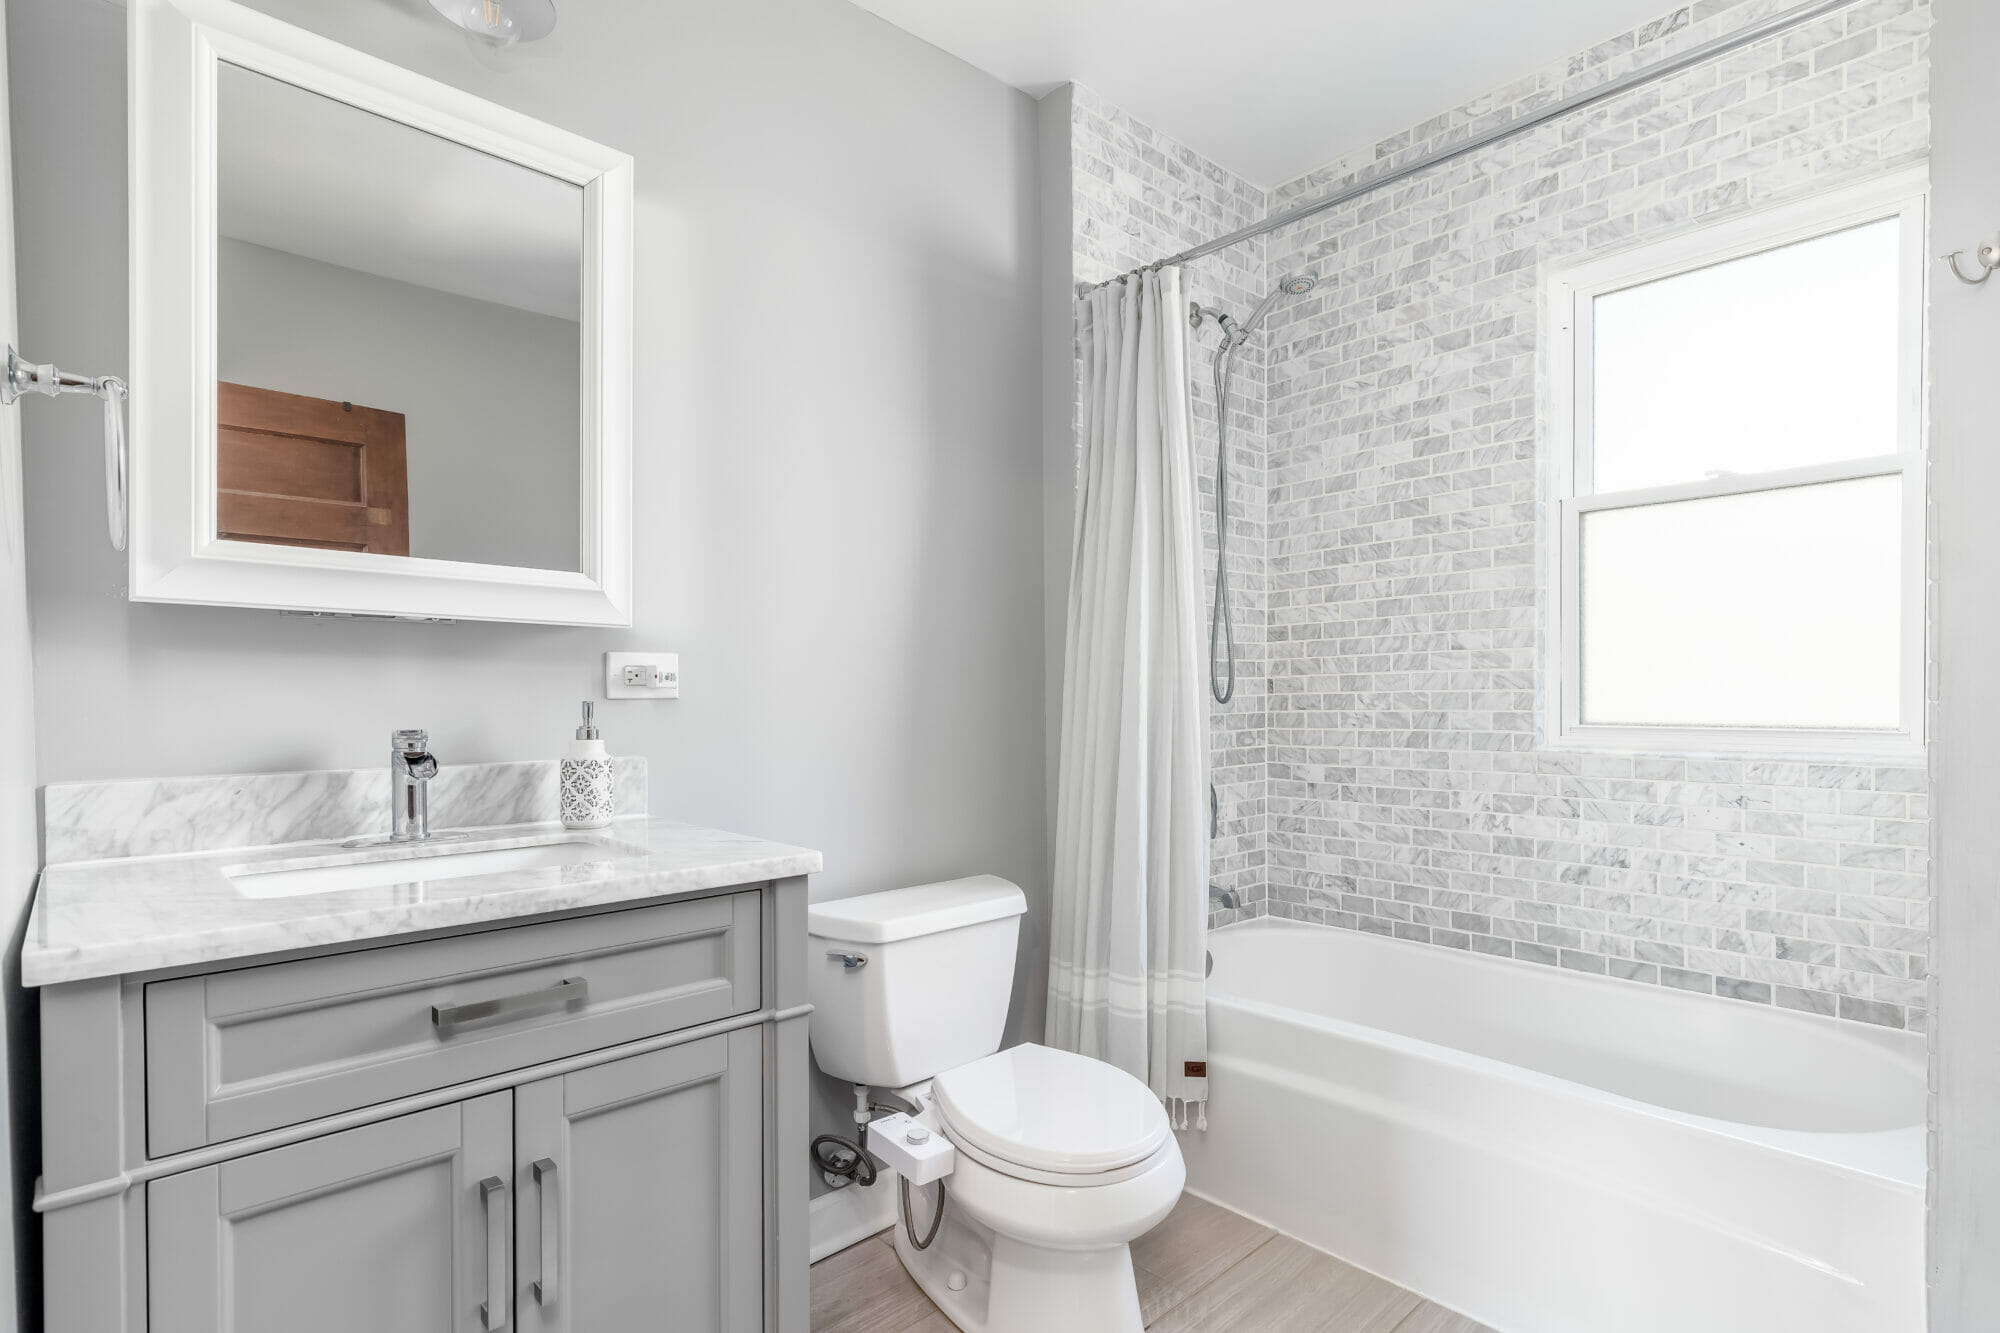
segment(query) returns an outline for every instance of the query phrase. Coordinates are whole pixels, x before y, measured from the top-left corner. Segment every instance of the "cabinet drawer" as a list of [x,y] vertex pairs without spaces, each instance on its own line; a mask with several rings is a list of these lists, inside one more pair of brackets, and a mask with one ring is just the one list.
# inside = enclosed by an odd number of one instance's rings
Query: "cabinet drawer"
[[148,1152],[156,1157],[752,1011],[760,1001],[760,896],[743,893],[152,983],[145,988]]

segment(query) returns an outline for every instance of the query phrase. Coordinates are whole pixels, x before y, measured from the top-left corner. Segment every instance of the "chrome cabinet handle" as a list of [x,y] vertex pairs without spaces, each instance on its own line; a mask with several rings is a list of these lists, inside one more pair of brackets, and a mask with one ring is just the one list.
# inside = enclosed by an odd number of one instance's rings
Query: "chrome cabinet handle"
[[835,950],[829,950],[825,956],[829,959],[839,962],[844,969],[852,971],[866,966],[868,959],[866,955]]
[[507,1189],[505,1181],[500,1176],[489,1176],[479,1186],[486,1231],[486,1300],[479,1306],[483,1328],[489,1332],[503,1328],[507,1321],[506,1207]]
[[587,980],[581,976],[571,976],[544,988],[490,1000],[462,1004],[431,1007],[431,1020],[439,1037],[449,1037],[457,1028],[475,1023],[515,1019],[539,1012],[587,1002]]
[[551,1158],[542,1158],[532,1164],[532,1173],[538,1189],[540,1216],[539,1259],[539,1276],[533,1284],[533,1290],[540,1305],[546,1308],[554,1305],[558,1297],[560,1198],[557,1164]]

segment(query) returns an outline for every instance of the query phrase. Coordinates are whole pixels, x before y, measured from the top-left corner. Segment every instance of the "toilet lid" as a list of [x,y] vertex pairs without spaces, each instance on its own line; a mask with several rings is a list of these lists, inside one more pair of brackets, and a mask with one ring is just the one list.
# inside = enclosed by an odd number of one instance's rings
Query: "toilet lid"
[[1160,1101],[1138,1079],[1102,1061],[1034,1044],[1024,1044],[937,1075],[933,1082],[936,1104],[949,1134],[1001,1161],[1067,1176],[1110,1172],[1146,1159],[1168,1139],[1172,1130]]

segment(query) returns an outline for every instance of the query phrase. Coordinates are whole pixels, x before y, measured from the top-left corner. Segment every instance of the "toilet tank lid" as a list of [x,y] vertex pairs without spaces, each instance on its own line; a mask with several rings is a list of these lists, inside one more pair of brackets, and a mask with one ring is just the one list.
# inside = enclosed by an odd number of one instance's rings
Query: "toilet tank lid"
[[888,943],[1022,915],[1027,907],[1021,888],[995,875],[977,875],[954,880],[829,900],[808,907],[808,933],[814,937],[858,943]]

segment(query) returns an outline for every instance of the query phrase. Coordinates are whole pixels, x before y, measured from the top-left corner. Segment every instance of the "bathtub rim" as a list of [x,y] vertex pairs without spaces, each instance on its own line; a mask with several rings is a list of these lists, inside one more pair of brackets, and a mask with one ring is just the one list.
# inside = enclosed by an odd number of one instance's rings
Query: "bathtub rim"
[[[1922,1193],[1927,1186],[1927,1116],[1887,1130],[1813,1131],[1759,1125],[1679,1110],[1559,1075],[1368,1024],[1216,989],[1211,978],[1207,1002],[1301,1029],[1320,1031],[1439,1064],[1466,1068],[1522,1086],[1582,1098],[1655,1119],[1747,1143]],[[1927,1080],[1927,1063],[1913,1052],[1923,1050],[1922,1037],[1901,1030],[1873,1028],[1821,1015],[1789,1010],[1773,1010],[1785,1020],[1838,1025],[1831,1035],[1859,1041],[1909,1062],[1919,1080]],[[1261,917],[1217,928],[1209,933],[1340,932],[1407,949],[1433,951],[1443,946],[1281,918]],[[1543,970],[1541,964],[1453,949],[1453,956],[1477,963]],[[1660,990],[1648,983],[1559,969],[1560,975],[1572,981],[1611,982]],[[1672,997],[1736,1006],[1752,1002],[1665,988]],[[1233,1053],[1211,1049],[1212,1062],[1234,1061]]]

